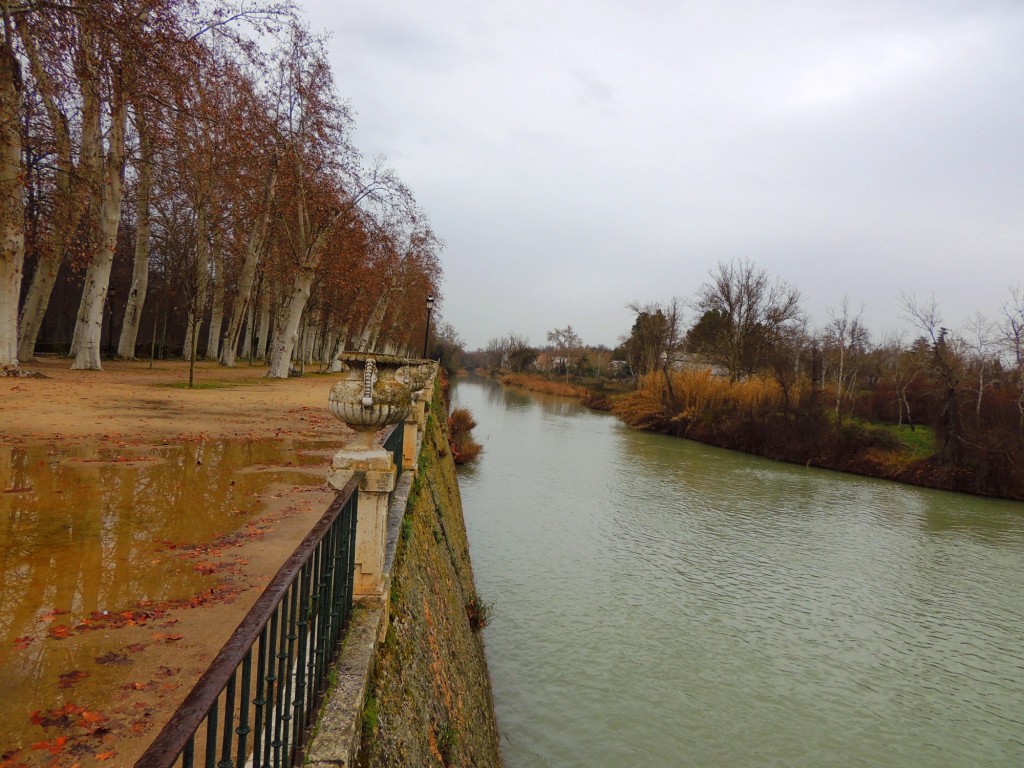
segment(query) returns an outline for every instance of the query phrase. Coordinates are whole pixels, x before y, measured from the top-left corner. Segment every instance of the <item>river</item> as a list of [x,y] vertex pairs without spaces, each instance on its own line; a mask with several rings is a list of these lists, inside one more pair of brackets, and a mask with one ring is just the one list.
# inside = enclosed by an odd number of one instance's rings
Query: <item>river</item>
[[484,631],[506,768],[636,766],[1024,766],[1024,505],[917,488],[775,462],[675,438],[630,431],[609,415],[589,411],[572,400],[514,392],[477,377],[457,380],[453,403],[472,410],[485,451],[478,464],[461,472],[460,482],[478,589],[494,606],[494,620]]

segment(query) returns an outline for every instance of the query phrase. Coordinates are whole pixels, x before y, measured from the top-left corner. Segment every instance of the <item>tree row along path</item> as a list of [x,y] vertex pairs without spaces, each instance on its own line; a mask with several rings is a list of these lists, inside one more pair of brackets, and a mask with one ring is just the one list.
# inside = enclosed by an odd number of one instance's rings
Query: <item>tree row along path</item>
[[348,429],[330,416],[325,404],[333,377],[317,374],[286,380],[266,380],[264,367],[224,369],[213,364],[199,363],[198,380],[208,388],[180,389],[188,374],[187,363],[109,363],[102,372],[69,370],[65,359],[52,358],[30,366],[49,378],[0,378],[0,673],[0,767],[130,765],[167,719],[279,567],[334,496],[323,481],[332,454],[345,439]]

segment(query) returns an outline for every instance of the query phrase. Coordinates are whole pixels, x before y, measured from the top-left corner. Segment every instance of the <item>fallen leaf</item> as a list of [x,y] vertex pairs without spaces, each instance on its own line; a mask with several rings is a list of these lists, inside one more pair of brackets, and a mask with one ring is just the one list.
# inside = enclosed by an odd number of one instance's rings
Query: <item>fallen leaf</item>
[[116,756],[117,752],[112,750],[110,751],[95,754],[95,759],[98,761],[104,761]]
[[59,687],[64,688],[68,688],[85,678],[88,677],[88,673],[80,670],[74,670],[59,674]]

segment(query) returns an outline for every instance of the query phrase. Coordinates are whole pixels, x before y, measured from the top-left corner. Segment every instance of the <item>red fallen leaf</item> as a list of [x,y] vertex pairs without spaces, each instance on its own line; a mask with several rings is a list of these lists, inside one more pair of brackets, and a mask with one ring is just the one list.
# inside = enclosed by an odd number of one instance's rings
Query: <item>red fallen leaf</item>
[[148,645],[144,643],[135,643],[130,645],[125,649],[132,653],[138,653],[144,650]]
[[153,681],[147,682],[135,682],[127,683],[122,686],[122,689],[126,691],[141,691],[153,689]]
[[45,712],[41,712],[37,709],[30,714],[30,721],[34,724],[39,725],[45,728],[52,727],[60,727],[64,728],[72,726],[76,717],[83,710],[70,702],[63,707]]
[[[34,638],[30,636],[26,635],[26,636],[17,637],[13,642],[14,647],[19,648],[24,648],[31,644],[34,640]],[[3,764],[0,762],[0,768],[3,768]]]
[[34,743],[31,748],[34,750],[44,750],[48,751],[52,754],[59,754],[64,750],[64,746],[67,741],[67,736],[61,736],[52,740]]
[[68,688],[85,678],[88,677],[88,673],[80,670],[74,670],[59,674],[59,687],[64,688]]
[[94,756],[97,761],[104,761],[116,756],[117,752],[112,750],[110,751],[95,754]]
[[87,723],[94,724],[102,722],[106,719],[102,713],[82,710],[81,714],[82,720]]
[[65,625],[58,625],[56,626],[51,626],[48,630],[48,635],[53,639],[65,639],[71,634],[71,628]]

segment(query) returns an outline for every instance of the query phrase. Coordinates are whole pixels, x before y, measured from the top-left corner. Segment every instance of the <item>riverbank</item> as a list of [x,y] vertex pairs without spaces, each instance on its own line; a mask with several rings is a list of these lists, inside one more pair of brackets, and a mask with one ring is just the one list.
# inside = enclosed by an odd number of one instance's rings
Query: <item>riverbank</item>
[[560,383],[535,374],[501,374],[496,377],[501,384],[531,391],[573,397],[595,410],[611,412],[633,429],[682,437],[711,445],[785,462],[844,472],[917,486],[1011,500],[1024,500],[1024,474],[1018,457],[996,445],[971,466],[941,461],[935,449],[933,431],[926,427],[897,429],[894,425],[873,424],[851,419],[837,426],[823,407],[815,419],[798,419],[780,409],[759,412],[760,404],[745,408],[718,407],[714,414],[698,407],[680,406],[677,413],[666,413],[666,403],[670,401],[659,376],[649,377],[643,386],[629,392],[606,384],[591,387],[573,386],[563,390]]
[[391,582],[390,625],[375,661],[376,670],[364,707],[360,765],[364,768],[386,768],[390,766],[472,766],[500,768],[501,759],[489,677],[481,631],[487,620],[488,605],[476,591],[459,487],[449,443],[441,387],[436,387],[420,454],[418,475],[413,485],[402,524]]
[[899,482],[916,486],[1011,500],[1024,500],[1024,470],[1011,445],[973,446],[972,462],[943,460],[932,429],[874,423],[850,418],[838,423],[826,404],[785,404],[765,380],[731,382],[711,376],[709,372],[685,372],[673,375],[674,389],[669,392],[661,375],[646,376],[635,391],[615,399],[611,412],[631,428],[681,437],[712,445],[781,461]]

